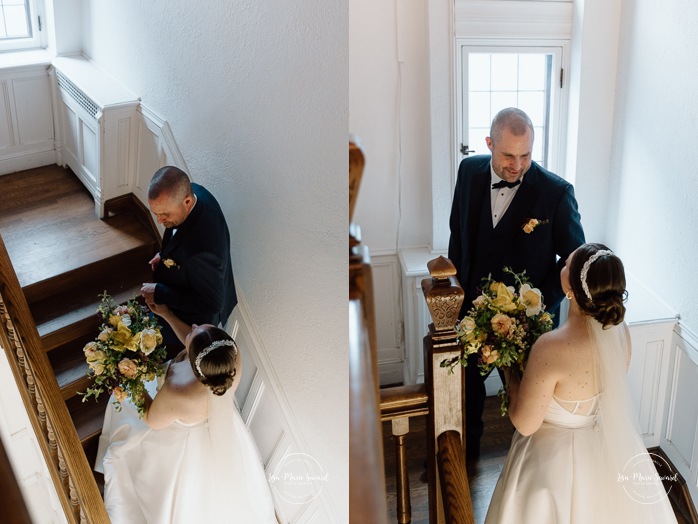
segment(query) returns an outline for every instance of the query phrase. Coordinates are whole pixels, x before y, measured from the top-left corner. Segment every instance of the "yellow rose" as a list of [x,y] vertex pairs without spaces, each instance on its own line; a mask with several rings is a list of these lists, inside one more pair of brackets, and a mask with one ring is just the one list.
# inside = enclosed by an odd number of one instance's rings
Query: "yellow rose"
[[99,341],[105,342],[108,340],[110,335],[113,331],[113,329],[109,328],[105,328],[97,337]]
[[138,369],[134,361],[128,358],[124,358],[118,363],[118,368],[122,375],[129,379],[136,378]]
[[475,307],[479,309],[485,306],[486,304],[486,296],[483,294],[481,294],[472,302]]
[[541,316],[540,318],[540,322],[544,323],[548,323],[552,322],[552,318],[550,314],[548,312],[544,312]]
[[121,317],[119,315],[113,314],[109,316],[109,324],[110,324],[115,327],[117,327],[121,321]]
[[505,314],[499,313],[492,317],[491,322],[492,327],[494,332],[502,336],[508,335],[511,327],[513,323],[513,319]]
[[98,347],[96,343],[94,342],[89,342],[84,346],[83,351],[86,357],[89,361],[89,359],[94,357],[95,351],[97,351]]
[[86,360],[88,364],[93,363],[104,363],[107,355],[103,350],[97,349],[88,353],[89,355],[86,354]]
[[122,402],[127,398],[127,394],[124,389],[120,386],[116,386],[112,392],[117,401]]
[[542,299],[542,295],[539,289],[533,288],[528,284],[525,284],[521,286],[519,294],[521,302],[526,308],[526,316],[530,317],[538,314],[542,309],[543,304]]
[[494,309],[498,309],[507,312],[516,310],[517,306],[513,301],[514,297],[514,291],[513,287],[508,287],[500,282],[495,282],[490,286],[490,290],[494,292],[496,296],[492,301],[492,305]]
[[164,265],[168,268],[170,268],[176,265],[174,261],[171,259],[165,259],[163,262]]
[[145,355],[149,355],[158,345],[158,334],[155,329],[147,328],[141,332],[140,341],[140,349]]
[[493,350],[489,353],[489,357],[484,361],[488,364],[493,364],[500,358],[500,354],[497,350]]
[[94,372],[95,375],[101,375],[104,371],[105,367],[103,363],[99,362],[90,362],[89,365],[90,369]]
[[489,345],[485,345],[482,350],[482,360],[487,364],[492,364],[496,362],[500,355],[498,351],[494,349]]

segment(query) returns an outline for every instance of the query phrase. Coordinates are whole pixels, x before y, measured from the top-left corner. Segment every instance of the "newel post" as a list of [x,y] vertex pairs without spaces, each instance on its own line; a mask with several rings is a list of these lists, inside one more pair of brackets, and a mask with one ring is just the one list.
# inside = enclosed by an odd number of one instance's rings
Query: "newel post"
[[440,483],[437,468],[437,450],[436,440],[441,433],[450,430],[458,431],[464,443],[465,426],[464,417],[464,374],[461,366],[454,367],[453,372],[440,366],[441,361],[460,355],[461,351],[454,328],[464,297],[464,293],[456,277],[456,270],[450,260],[441,256],[427,264],[431,277],[422,280],[421,285],[432,320],[429,326],[429,334],[424,338],[425,378],[429,400],[429,414],[427,420],[427,439],[430,522],[441,524],[445,523]]

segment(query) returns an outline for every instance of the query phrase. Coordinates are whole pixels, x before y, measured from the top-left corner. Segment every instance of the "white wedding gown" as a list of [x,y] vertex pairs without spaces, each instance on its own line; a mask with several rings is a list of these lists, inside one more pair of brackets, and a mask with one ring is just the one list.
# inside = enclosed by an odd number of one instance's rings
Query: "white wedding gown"
[[603,330],[597,321],[589,318],[589,328],[596,341],[596,353],[599,375],[600,393],[589,399],[574,401],[551,399],[542,426],[527,438],[516,431],[500,477],[494,491],[485,522],[489,524],[615,524],[623,522],[661,524],[675,523],[676,519],[652,460],[659,458],[648,454],[632,420],[625,376],[626,337],[621,326]]
[[[269,486],[254,442],[233,401],[233,391],[221,397],[210,394],[208,420],[197,424],[174,423],[164,429],[152,430],[139,418],[135,406],[129,401],[124,402],[119,413],[110,403],[107,409],[94,470],[103,472],[105,480],[104,500],[112,524],[230,523],[239,524],[277,524]],[[158,390],[154,380],[147,385],[152,397]]]

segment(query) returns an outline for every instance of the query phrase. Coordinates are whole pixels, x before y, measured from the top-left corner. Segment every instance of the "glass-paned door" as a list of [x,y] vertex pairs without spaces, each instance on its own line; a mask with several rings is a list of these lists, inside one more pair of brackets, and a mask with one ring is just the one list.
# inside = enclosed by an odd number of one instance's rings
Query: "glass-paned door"
[[458,132],[460,159],[468,155],[489,154],[485,139],[489,135],[491,120],[499,110],[508,107],[518,107],[528,114],[534,126],[535,137],[532,155],[534,161],[549,169],[554,169],[557,158],[559,134],[559,104],[561,84],[561,48],[487,47],[461,46],[459,98],[459,115]]

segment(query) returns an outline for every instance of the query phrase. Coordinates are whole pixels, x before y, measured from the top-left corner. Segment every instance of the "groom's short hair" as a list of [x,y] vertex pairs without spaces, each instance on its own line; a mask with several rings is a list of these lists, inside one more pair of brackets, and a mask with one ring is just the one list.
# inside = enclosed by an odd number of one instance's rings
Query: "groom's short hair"
[[180,169],[174,166],[164,166],[156,171],[150,182],[147,193],[148,200],[157,200],[161,195],[165,194],[174,199],[181,200],[193,194],[190,180],[187,174]]
[[534,137],[534,131],[532,123],[529,116],[523,111],[517,108],[510,107],[501,110],[495,116],[492,122],[490,130],[490,137],[493,142],[497,142],[501,137],[502,131],[505,129],[509,130],[514,136],[520,136],[525,134],[530,129],[532,138]]

